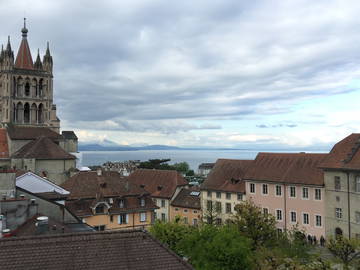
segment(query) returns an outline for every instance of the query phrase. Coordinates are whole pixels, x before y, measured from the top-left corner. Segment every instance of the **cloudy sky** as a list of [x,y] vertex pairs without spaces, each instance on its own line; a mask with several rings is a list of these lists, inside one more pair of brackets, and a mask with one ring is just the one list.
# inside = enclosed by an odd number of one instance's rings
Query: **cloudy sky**
[[23,16],[27,16],[28,38],[34,59],[38,47],[43,55],[48,40],[54,61],[55,100],[63,130],[74,129],[82,142],[108,139],[121,144],[164,144],[180,146],[275,147],[325,148],[353,132],[360,132],[360,15],[360,1],[272,1],[206,0],[184,1],[159,0],[83,1],[0,0],[0,39],[4,44],[9,34],[16,54],[20,41]]

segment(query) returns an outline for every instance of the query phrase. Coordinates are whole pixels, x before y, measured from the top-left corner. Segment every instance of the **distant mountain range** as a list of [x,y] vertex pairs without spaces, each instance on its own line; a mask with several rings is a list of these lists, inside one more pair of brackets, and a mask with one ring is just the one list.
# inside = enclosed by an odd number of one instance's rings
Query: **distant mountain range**
[[143,144],[125,145],[121,145],[109,140],[104,140],[97,142],[90,142],[86,143],[80,142],[79,145],[79,151],[130,151],[153,150],[215,150],[219,151],[234,150],[264,151],[309,151],[307,152],[316,151],[322,151],[326,152],[329,151],[329,147],[324,145],[319,145],[316,147],[292,147],[281,145],[251,145],[235,147],[231,148],[217,147],[180,147],[164,145],[151,145]]

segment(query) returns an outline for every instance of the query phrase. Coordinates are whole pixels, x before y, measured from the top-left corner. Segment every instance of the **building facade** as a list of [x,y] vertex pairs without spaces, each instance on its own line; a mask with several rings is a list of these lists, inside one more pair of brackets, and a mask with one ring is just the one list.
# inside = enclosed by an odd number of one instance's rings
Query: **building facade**
[[200,199],[200,190],[197,188],[183,188],[171,202],[170,211],[170,220],[173,221],[181,220],[185,224],[196,226],[202,221],[202,215]]
[[48,127],[58,132],[60,128],[60,121],[57,117],[56,112],[56,106],[53,102],[53,62],[48,43],[44,58],[41,62],[39,50],[35,62],[33,62],[32,57],[27,39],[28,30],[24,21],[24,26],[21,31],[22,33],[22,41],[15,59],[9,36],[6,48],[1,50],[0,57],[0,93],[1,97],[0,110],[0,120],[2,124],[12,124],[30,126],[37,126]]

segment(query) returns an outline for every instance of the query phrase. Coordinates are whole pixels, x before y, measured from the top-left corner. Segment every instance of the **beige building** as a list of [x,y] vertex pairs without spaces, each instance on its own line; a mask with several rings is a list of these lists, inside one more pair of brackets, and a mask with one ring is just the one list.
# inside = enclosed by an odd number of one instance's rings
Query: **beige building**
[[248,160],[240,160],[218,159],[209,175],[201,187],[201,200],[204,222],[221,224],[227,221],[234,212],[234,207],[245,199],[245,184],[242,180],[247,168],[251,165],[252,161]]
[[157,207],[152,200],[149,193],[139,186],[132,183],[125,177],[121,177],[119,173],[115,172],[104,171],[100,170],[94,171],[80,172],[70,178],[62,184],[62,187],[70,192],[65,204],[77,217],[81,218],[84,222],[98,230],[106,230],[130,228],[144,228],[150,226],[154,221],[154,211]]
[[320,165],[324,170],[325,191],[326,201],[325,207],[326,211],[326,223],[325,227],[327,236],[343,235],[347,237],[353,237],[360,238],[360,134],[351,134],[336,144],[329,153],[327,159]]
[[172,221],[181,220],[183,223],[191,225],[196,226],[202,221],[202,215],[200,199],[200,190],[195,188],[182,188],[171,202],[170,211],[170,220]]
[[142,169],[138,169],[129,175],[129,181],[133,183],[142,187],[150,193],[153,200],[158,207],[155,211],[157,219],[164,221],[170,221],[170,210],[171,202],[176,196],[181,189],[188,186],[188,184],[181,174],[176,171],[172,170],[164,170]]

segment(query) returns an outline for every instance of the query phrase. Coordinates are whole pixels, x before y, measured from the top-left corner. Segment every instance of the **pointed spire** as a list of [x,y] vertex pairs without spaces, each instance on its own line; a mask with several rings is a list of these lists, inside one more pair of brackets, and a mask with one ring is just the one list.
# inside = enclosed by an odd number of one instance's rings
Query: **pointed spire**
[[34,64],[35,69],[40,70],[42,70],[43,66],[42,68],[42,63],[40,57],[39,49],[38,48],[38,52],[36,60]]
[[6,49],[4,52],[4,57],[6,56],[12,58],[14,57],[13,52],[11,46],[10,40],[10,36],[8,36],[8,40],[7,44]]
[[15,65],[16,68],[25,69],[34,69],[33,62],[29,46],[27,40],[27,36],[28,30],[26,27],[26,18],[24,18],[24,26],[21,31],[22,32],[22,36],[23,38],[20,45],[18,53],[16,58]]
[[46,52],[43,58],[44,71],[45,70],[49,72],[52,73],[53,66],[53,62],[52,57],[50,53],[49,44],[49,42],[47,42],[47,47]]
[[8,40],[7,44],[6,51],[11,51],[10,37],[11,36],[8,36]]

